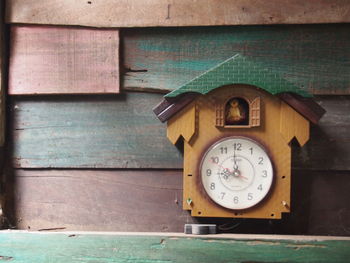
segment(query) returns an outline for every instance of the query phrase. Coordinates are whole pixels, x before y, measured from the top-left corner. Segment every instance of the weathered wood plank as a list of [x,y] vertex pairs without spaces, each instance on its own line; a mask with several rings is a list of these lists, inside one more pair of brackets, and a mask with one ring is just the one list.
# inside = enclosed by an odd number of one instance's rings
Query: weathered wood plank
[[317,98],[317,102],[327,111],[317,125],[311,125],[310,141],[303,147],[294,147],[292,162],[292,166],[299,169],[318,170],[343,170],[345,171],[350,169],[350,114],[350,96],[334,96],[324,97],[322,96]]
[[[5,122],[6,118],[5,101],[6,88],[5,87],[5,67],[6,69],[5,62],[6,58],[5,57],[5,49],[6,44],[5,37],[4,14],[4,2],[0,2],[0,185],[1,189],[4,189],[4,179],[2,171],[4,160],[4,154],[5,132]],[[4,220],[3,219],[3,208],[4,198],[3,193],[0,193],[0,228],[2,228]]]
[[217,224],[220,232],[242,233],[320,235],[327,235],[350,236],[350,212],[349,193],[350,181],[349,172],[338,173],[328,172],[293,171],[292,178],[292,193],[291,214],[285,214],[281,220],[269,220],[206,218],[191,218],[188,212],[182,210],[182,170],[176,170],[66,170],[31,170],[21,169],[7,175],[14,180],[7,185],[8,192],[5,212],[10,224],[20,229],[63,229],[73,231],[81,230],[86,231],[143,231],[164,232],[171,231],[182,232],[185,223],[210,223]]
[[182,210],[182,171],[151,170],[147,171],[118,170],[112,171],[96,170],[14,170],[15,181],[13,197],[9,198],[9,202],[14,202],[13,207],[15,211],[9,212],[9,217],[14,216],[13,222],[18,228],[34,230],[56,228],[63,228],[67,230],[120,231],[182,232],[185,223],[193,221],[188,213]]
[[[167,168],[182,168],[182,156],[166,138],[165,124],[161,124],[152,112],[153,106],[158,104],[163,97],[158,94],[128,93],[117,97],[79,98],[75,97],[37,98],[12,98],[10,116],[12,123],[9,131],[14,137],[12,141],[11,158],[15,167],[22,168]],[[318,101],[327,111],[318,126],[311,126],[311,140],[302,148],[296,147],[293,156],[293,167],[311,170],[350,170],[350,137],[349,128],[350,97],[336,97],[319,97]],[[331,150],[332,154],[325,154]]]
[[350,64],[346,62],[350,60],[350,23],[341,25],[295,25],[291,26],[243,27],[178,28],[134,29],[125,30],[123,34],[124,80],[124,88],[130,89],[172,90],[181,86],[206,71],[238,53],[259,62],[259,64],[282,76],[296,86],[314,94],[350,94]]
[[285,1],[239,0],[234,1],[204,0],[200,2],[187,0],[168,1],[154,0],[141,1],[133,0],[76,1],[42,0],[7,0],[7,23],[55,24],[63,24],[105,27],[133,27],[162,26],[192,26],[215,25],[267,24],[310,23],[331,23],[350,22],[350,5],[347,1],[337,0],[316,0],[312,1],[292,0]]
[[37,94],[53,94],[72,93],[76,94],[91,93],[119,93],[119,34],[118,30],[75,28],[65,27],[11,26],[11,49],[9,71],[9,87],[8,92],[10,95]]
[[233,236],[226,237],[216,236],[204,237],[186,236],[173,234],[165,235],[152,235],[148,234],[131,235],[119,233],[86,234],[82,233],[47,233],[7,231],[0,233],[0,246],[2,259],[14,262],[73,262],[147,262],[151,263],[190,262],[230,262],[234,263],[251,262],[306,262],[311,263],[334,262],[343,263],[348,262],[350,254],[350,239],[324,239],[318,240],[316,236],[308,239],[297,237],[274,237],[267,239],[260,236],[251,237]]
[[322,171],[292,170],[292,192],[291,201],[292,199],[291,213],[280,222],[276,223],[274,229],[277,233],[283,230],[287,233],[313,235],[333,235],[350,236],[350,205],[349,203],[350,171],[338,172],[324,170]]
[[15,167],[38,168],[49,167],[58,168],[182,168],[181,154],[171,144],[166,137],[165,125],[158,121],[152,111],[152,107],[162,100],[162,96],[157,94],[129,93],[113,97],[101,96],[96,98],[88,97],[13,98],[12,109],[12,126],[9,131],[14,137],[12,141],[13,151],[12,161]]
[[5,50],[6,44],[5,37],[4,16],[4,3],[0,3],[0,146],[3,146],[5,141],[5,121],[6,117],[5,106],[5,94],[6,90],[5,86],[5,82],[6,54]]

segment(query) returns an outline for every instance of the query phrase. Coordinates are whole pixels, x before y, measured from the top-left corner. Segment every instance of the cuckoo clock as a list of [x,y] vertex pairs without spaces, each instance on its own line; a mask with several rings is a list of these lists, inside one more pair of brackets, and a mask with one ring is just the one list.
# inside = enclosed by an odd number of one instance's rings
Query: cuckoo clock
[[166,95],[164,100],[153,110],[161,121],[167,121],[167,136],[174,145],[181,139],[184,144],[183,209],[191,210],[191,216],[214,217],[269,218],[280,219],[283,213],[290,213],[291,203],[290,197],[291,183],[291,140],[295,137],[301,147],[309,140],[309,122],[316,123],[324,113],[323,109],[309,98],[307,94],[277,74],[240,55],[236,55],[213,68],[181,87]]

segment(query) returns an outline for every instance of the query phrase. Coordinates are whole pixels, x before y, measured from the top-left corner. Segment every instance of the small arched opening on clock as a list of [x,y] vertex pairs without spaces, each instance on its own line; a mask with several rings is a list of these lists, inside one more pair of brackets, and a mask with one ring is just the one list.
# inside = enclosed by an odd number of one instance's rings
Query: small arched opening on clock
[[243,97],[239,96],[232,96],[225,100],[221,100],[219,99],[215,105],[215,117],[216,115],[215,124],[216,127],[229,128],[248,128],[260,126],[260,97],[251,98],[247,99]]
[[234,97],[230,99],[226,103],[225,107],[224,116],[225,122],[225,126],[232,126],[230,125],[239,126],[248,126],[250,118],[249,117],[250,111],[249,107],[250,107],[249,103],[243,98],[239,97]]

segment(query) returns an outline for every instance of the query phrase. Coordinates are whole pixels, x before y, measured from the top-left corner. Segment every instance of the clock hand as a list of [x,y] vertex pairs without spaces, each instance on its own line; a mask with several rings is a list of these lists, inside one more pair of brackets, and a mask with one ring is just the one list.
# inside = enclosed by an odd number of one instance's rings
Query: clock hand
[[238,171],[238,167],[236,159],[236,148],[234,145],[234,157],[233,155],[234,162],[234,166],[233,169],[234,167],[234,172],[237,171]]
[[212,159],[211,162],[215,164],[221,168],[223,169],[223,171],[221,175],[223,175],[224,179],[227,180],[231,174],[232,175],[234,176],[234,171],[232,171],[228,168],[225,167],[220,164],[215,162]]
[[233,172],[233,174],[235,177],[242,178],[245,180],[248,180],[248,178],[242,175],[240,171],[237,169],[236,168]]
[[248,180],[248,178],[240,174],[239,177],[245,179],[243,180]]
[[233,171],[232,171],[228,168],[222,166],[221,164],[217,163],[216,163],[212,161],[212,163],[216,164],[217,165],[224,170],[226,170],[231,174],[233,174]]
[[229,175],[233,175],[235,177],[239,177],[245,179],[243,180],[248,180],[248,178],[240,174],[242,173],[238,170],[238,165],[237,165],[235,157],[236,157],[235,154],[235,150],[234,153],[234,170],[232,171],[228,168],[224,167],[220,164],[213,161],[211,162],[217,165],[224,170],[224,174],[226,170],[229,174]]

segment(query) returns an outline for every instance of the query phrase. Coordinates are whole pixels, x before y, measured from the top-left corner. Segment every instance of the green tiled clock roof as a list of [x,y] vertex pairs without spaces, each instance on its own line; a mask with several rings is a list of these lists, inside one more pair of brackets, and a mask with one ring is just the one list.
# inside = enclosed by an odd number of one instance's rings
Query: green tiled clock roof
[[175,90],[164,96],[167,97],[174,97],[187,92],[195,92],[205,94],[218,87],[231,84],[247,84],[256,86],[265,90],[272,94],[276,94],[284,92],[293,92],[306,97],[312,97],[309,93],[299,88],[292,83],[283,78],[283,77],[280,73],[274,72],[260,63],[255,59],[248,58],[239,54],[237,54],[212,68]]

